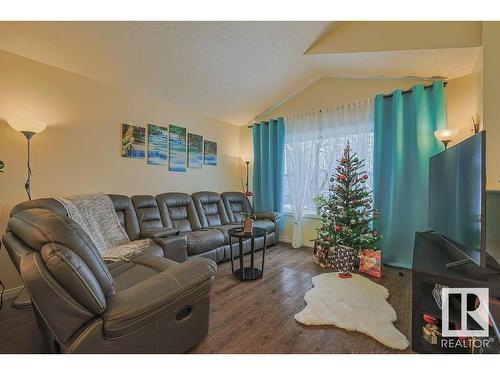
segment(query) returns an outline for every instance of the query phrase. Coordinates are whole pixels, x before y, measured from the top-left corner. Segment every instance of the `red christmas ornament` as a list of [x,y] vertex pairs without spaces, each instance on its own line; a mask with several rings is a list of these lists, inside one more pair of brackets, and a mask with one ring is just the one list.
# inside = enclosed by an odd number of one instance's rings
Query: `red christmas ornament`
[[372,233],[374,237],[378,237],[379,235],[380,234],[376,231],[372,231],[374,232]]
[[423,317],[423,319],[426,323],[431,324],[436,324],[437,322],[437,318],[429,314],[425,314],[424,312]]
[[341,164],[344,164],[348,161],[344,158],[341,159]]
[[365,180],[367,180],[369,178],[368,175],[364,175],[363,178]]
[[341,226],[337,224],[335,228],[336,231],[339,232],[343,229],[342,228]]
[[338,180],[340,181],[344,181],[346,180],[346,176],[343,174],[341,175],[339,175]]

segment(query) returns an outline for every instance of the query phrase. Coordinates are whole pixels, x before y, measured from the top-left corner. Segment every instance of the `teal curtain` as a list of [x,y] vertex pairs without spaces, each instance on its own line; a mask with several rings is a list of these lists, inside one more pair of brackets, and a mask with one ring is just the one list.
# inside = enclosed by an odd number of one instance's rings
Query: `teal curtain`
[[276,120],[271,120],[253,125],[253,142],[254,156],[253,177],[254,209],[256,212],[271,211],[283,213],[284,181],[284,140],[285,130],[283,118],[279,118]]
[[443,81],[437,81],[429,88],[419,85],[413,87],[411,92],[403,94],[401,90],[394,91],[393,96],[384,99],[384,95],[377,95],[375,101],[374,150],[374,206],[380,213],[380,218],[373,224],[381,233],[383,237],[380,244],[384,259],[384,263],[405,268],[411,268],[415,231],[426,230],[428,226],[428,188],[429,158],[444,149],[434,135],[434,131],[446,127],[446,102]]

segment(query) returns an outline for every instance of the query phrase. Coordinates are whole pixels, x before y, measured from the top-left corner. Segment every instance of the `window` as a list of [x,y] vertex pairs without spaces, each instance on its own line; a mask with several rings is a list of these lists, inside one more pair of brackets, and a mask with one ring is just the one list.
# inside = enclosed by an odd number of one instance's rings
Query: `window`
[[[340,107],[325,113],[309,114],[285,123],[287,127],[287,134],[285,142],[285,165],[284,206],[285,212],[293,212],[293,194],[303,198],[303,214],[316,214],[316,209],[313,198],[320,193],[327,194],[331,183],[330,178],[334,173],[348,141],[359,158],[365,160],[365,169],[369,179],[367,185],[372,190],[374,142],[373,119],[373,110],[372,101]],[[300,192],[292,191],[291,180],[303,185]],[[304,169],[312,169],[311,165],[318,169],[311,172]],[[300,201],[297,197],[294,201]],[[294,174],[293,179],[290,174]]]
[[[330,183],[330,177],[335,173],[335,169],[342,156],[344,148],[348,141],[360,158],[364,157],[360,155],[366,153],[365,160],[365,169],[369,178],[367,186],[370,190],[372,189],[373,167],[373,132],[368,133],[327,139],[323,141],[319,149],[319,165],[318,172],[315,177],[313,183],[308,185],[306,192],[306,196],[304,206],[304,214],[316,214],[316,208],[312,198],[321,193],[328,194]],[[285,212],[291,212],[292,208],[292,200],[290,195],[290,191],[288,175],[289,165],[287,156],[294,152],[290,144],[285,144],[286,153],[285,154],[285,178],[284,189],[285,193],[284,200],[284,206]],[[366,152],[359,152],[360,147],[366,148]]]

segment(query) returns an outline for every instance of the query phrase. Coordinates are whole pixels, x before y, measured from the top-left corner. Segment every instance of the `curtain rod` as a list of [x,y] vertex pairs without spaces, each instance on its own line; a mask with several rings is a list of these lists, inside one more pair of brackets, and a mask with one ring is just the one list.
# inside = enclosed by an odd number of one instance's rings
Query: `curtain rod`
[[[410,89],[402,91],[402,94],[407,94],[412,92],[413,90],[414,89]],[[387,94],[382,97],[384,98],[388,98],[393,97],[393,93],[389,94]],[[424,89],[428,89],[433,87],[433,84],[429,85],[424,86]],[[446,87],[447,83],[447,81],[444,81],[443,84],[444,87]]]
[[[402,94],[407,94],[412,92],[413,90],[414,89],[410,89],[402,91]],[[393,97],[393,93],[389,94],[387,94],[383,96],[384,99],[387,98]],[[432,83],[431,85],[428,85],[424,86],[424,89],[432,88],[433,87]],[[447,85],[447,81],[444,81],[443,84],[444,87],[448,86]],[[246,127],[249,128],[253,128],[253,125],[250,125]],[[318,111],[321,113],[321,110]],[[263,121],[266,122],[268,121]],[[258,123],[257,125],[259,125]]]

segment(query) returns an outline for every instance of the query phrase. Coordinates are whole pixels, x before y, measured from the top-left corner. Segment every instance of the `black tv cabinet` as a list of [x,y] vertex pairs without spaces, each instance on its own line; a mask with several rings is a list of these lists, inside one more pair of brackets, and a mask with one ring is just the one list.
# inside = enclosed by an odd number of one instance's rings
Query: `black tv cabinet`
[[[472,262],[451,268],[445,267],[448,263],[464,259],[464,255],[435,232],[417,232],[415,238],[412,273],[412,350],[419,353],[498,353],[500,348],[499,338],[495,333],[495,329],[490,326],[490,346],[478,348],[462,347],[444,347],[440,337],[437,344],[430,344],[423,336],[423,327],[427,324],[423,319],[423,314],[428,314],[441,319],[441,309],[435,301],[432,292],[436,284],[444,285],[453,288],[489,288],[489,297],[500,299],[500,273],[494,270],[480,267]],[[500,323],[500,312],[497,304],[490,303],[490,313],[493,319],[493,323],[498,327]],[[460,323],[460,312],[451,308],[450,313],[450,323]]]

